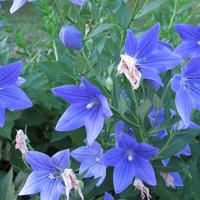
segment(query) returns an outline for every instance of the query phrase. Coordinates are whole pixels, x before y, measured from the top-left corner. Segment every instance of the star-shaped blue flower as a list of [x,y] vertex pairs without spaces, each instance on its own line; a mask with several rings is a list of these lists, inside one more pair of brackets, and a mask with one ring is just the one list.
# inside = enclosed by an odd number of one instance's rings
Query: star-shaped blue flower
[[182,73],[178,75],[175,75],[172,81],[171,87],[176,94],[175,101],[177,110],[185,125],[185,127],[187,127],[191,124],[190,117],[193,108],[200,110],[200,100],[199,102],[200,94],[200,57],[196,57],[189,61],[183,69],[182,68]]
[[78,161],[81,162],[81,167],[80,165],[79,173],[87,172],[86,173],[84,177],[85,178],[94,177],[96,180],[97,178],[99,179],[96,185],[99,186],[104,180],[106,176],[106,168],[104,164],[102,162],[103,150],[100,144],[96,142],[95,142],[90,146],[84,146],[74,150],[74,151],[71,152],[71,156]]
[[61,97],[66,101],[71,104],[59,120],[56,126],[56,131],[69,131],[74,130],[85,125],[87,134],[87,141],[88,145],[92,144],[100,133],[103,127],[104,123],[104,119],[112,116],[112,113],[110,109],[106,98],[101,92],[98,88],[89,83],[85,78],[81,78],[81,86],[70,85],[66,85],[55,88],[52,90],[54,95]]
[[128,30],[124,48],[125,50],[125,54],[133,58],[137,68],[141,74],[143,79],[146,79],[156,87],[161,86],[163,85],[159,73],[161,73],[173,68],[174,67],[179,64],[182,60],[179,56],[175,54],[165,45],[158,40],[158,36],[160,28],[160,24],[156,24],[147,31],[138,39],[135,37],[134,33],[130,30]]
[[185,58],[189,58],[197,56],[200,56],[200,24],[196,26],[193,26],[189,24],[177,24],[176,23],[175,28],[179,35],[182,39],[183,40],[178,46],[175,51],[178,54]]
[[21,78],[19,76],[20,72],[22,68],[22,62],[17,62],[1,67],[0,68],[0,127],[4,127],[3,126],[5,122],[5,109],[7,109],[11,111],[20,110],[27,108],[32,107],[32,103],[28,97],[19,87]]
[[114,168],[113,180],[115,192],[117,193],[121,193],[123,191],[133,182],[133,177],[137,177],[143,181],[151,185],[156,185],[156,179],[155,175],[154,170],[149,160],[155,156],[158,152],[159,150],[156,148],[152,146],[145,143],[137,143],[136,139],[126,134],[122,133],[117,142],[117,146],[110,149],[104,154],[103,161],[104,162],[106,166],[113,166]]
[[61,175],[61,173],[65,170],[63,169],[69,168],[70,156],[69,150],[64,150],[58,152],[51,157],[51,158],[47,155],[46,154],[34,151],[30,151],[25,154],[25,159],[29,165],[30,165],[33,170],[33,171],[28,177],[24,186],[20,192],[19,195],[30,195],[38,193],[40,193],[40,199],[43,200],[59,200],[61,195],[61,194],[65,194],[65,187],[62,182]]

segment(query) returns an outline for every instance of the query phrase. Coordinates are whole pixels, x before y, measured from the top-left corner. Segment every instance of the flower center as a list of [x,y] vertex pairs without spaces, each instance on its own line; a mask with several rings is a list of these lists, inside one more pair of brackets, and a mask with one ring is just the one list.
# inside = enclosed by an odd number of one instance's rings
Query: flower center
[[100,160],[100,156],[97,156],[96,159],[97,164]]
[[200,41],[199,40],[197,44],[200,45]]
[[48,177],[52,180],[62,177],[61,176],[59,172],[52,172],[54,173],[50,173]]
[[85,106],[87,107],[85,108],[90,109],[94,107],[94,106],[99,104],[99,103],[96,99],[94,100],[93,100]]
[[135,154],[132,150],[128,150],[126,153],[126,158],[129,160],[127,161],[132,161],[134,158]]

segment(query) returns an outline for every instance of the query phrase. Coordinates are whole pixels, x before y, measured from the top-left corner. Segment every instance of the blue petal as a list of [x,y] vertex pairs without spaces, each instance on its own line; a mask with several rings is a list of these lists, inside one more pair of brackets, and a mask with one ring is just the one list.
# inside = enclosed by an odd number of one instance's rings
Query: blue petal
[[99,110],[98,106],[97,108],[93,108],[91,111],[90,116],[88,116],[85,120],[85,126],[87,134],[87,141],[88,145],[91,145],[95,140],[100,133],[103,128],[104,122],[104,118]]
[[159,149],[152,146],[148,144],[144,143],[139,143],[141,144],[138,144],[135,150],[135,153],[142,157],[146,159],[150,159],[154,157],[159,151]]
[[[80,174],[86,171],[90,168],[96,164],[96,160],[93,158],[87,158],[86,160],[82,161],[81,166],[80,164],[79,172]],[[93,175],[94,174],[88,173],[83,177],[87,178],[93,176]]]
[[195,78],[193,77],[198,77],[199,79],[200,75],[200,57],[196,57],[196,58],[191,59],[186,65],[183,69],[183,74],[188,77]]
[[5,107],[0,104],[0,127],[4,127],[3,126],[5,122]]
[[180,155],[191,156],[191,150],[189,145],[186,145],[181,151],[176,154],[175,155],[175,156],[180,157]]
[[181,75],[175,75],[172,80],[171,85],[172,90],[175,92],[177,92],[180,88],[180,83],[183,76]]
[[55,166],[59,168],[60,169],[64,170],[65,168],[69,168],[70,160],[70,153],[68,149],[64,150],[58,152],[51,157],[50,160],[53,166]]
[[146,68],[154,69],[159,72],[159,73],[164,72],[171,69],[176,66],[182,62],[182,58],[174,53],[167,49],[168,50],[157,50],[155,51],[151,54],[144,59],[146,60],[140,61],[140,64]]
[[177,24],[174,26],[176,30],[180,36],[183,40],[192,41],[199,41],[200,37],[200,31],[199,33],[197,27],[195,27],[189,24]]
[[116,165],[114,169],[113,177],[114,189],[116,194],[118,194],[124,191],[132,182],[135,175],[135,170],[133,163],[129,161],[126,159],[122,159],[121,162]]
[[150,162],[149,161],[138,156],[136,158],[136,155],[134,160],[135,172],[135,176],[142,180],[143,181],[150,185],[156,185],[156,179],[155,175],[154,170]]
[[130,56],[134,57],[134,56],[136,53],[138,49],[138,43],[136,38],[133,32],[129,29],[127,32],[127,34],[125,42],[125,47],[124,47],[125,49],[125,53],[129,55]]
[[122,159],[124,156],[124,151],[119,148],[116,148],[114,147],[110,149],[103,155],[103,159],[102,159],[104,164],[107,166],[114,166],[118,164]]
[[22,63],[21,61],[17,61],[19,62],[12,63],[2,67],[0,67],[0,88],[2,88],[13,85],[16,83],[19,77],[21,69],[22,69]]
[[62,187],[61,183],[59,179],[54,179],[56,180],[51,180],[51,182],[47,185],[46,185],[43,187],[41,192],[40,195],[41,200],[59,200],[61,195],[58,187]]
[[158,24],[156,24],[147,31],[142,35],[139,41],[139,48],[137,58],[142,58],[146,56],[151,53],[152,53],[152,51],[156,48],[158,40],[158,36],[160,28],[160,25]]
[[70,85],[64,85],[52,89],[53,94],[62,98],[66,101],[71,104],[74,103],[79,103],[88,104],[92,99],[92,97],[88,95],[88,93],[83,90],[80,86]]
[[180,55],[185,58],[188,58],[198,56],[200,55],[200,45],[197,44],[199,43],[192,41],[184,41],[180,43],[175,50],[175,54],[176,53]]
[[28,195],[35,194],[41,192],[42,188],[46,185],[48,185],[51,180],[50,180],[49,176],[49,172],[47,171],[33,171],[28,177],[24,186],[20,192],[19,194],[20,196],[23,195]]
[[100,100],[101,106],[101,111],[104,117],[107,118],[111,117],[113,114],[109,107],[106,97],[102,95],[99,95],[98,98],[99,102]]
[[177,110],[184,123],[186,127],[189,126],[190,122],[190,115],[192,111],[192,103],[189,95],[187,95],[184,91],[180,90],[176,93],[175,101]]
[[31,167],[33,170],[37,171],[41,170],[51,172],[53,168],[52,167],[51,163],[50,162],[50,157],[47,155],[43,153],[35,151],[29,151],[25,154],[25,158],[27,162]]
[[162,160],[162,162],[165,167],[169,164],[170,158]]
[[68,108],[61,117],[57,123],[56,128],[54,128],[58,131],[70,131],[76,129],[77,129],[83,126],[85,122],[84,123],[85,118],[88,114],[88,109],[87,111],[86,106],[84,106],[81,104],[73,104],[68,107]]
[[59,36],[61,41],[62,41],[63,45],[67,48],[71,48],[76,50],[80,50],[82,47],[82,34],[78,29],[71,25],[66,25],[61,28]]
[[111,194],[110,194],[106,192],[104,196],[104,200],[114,200],[114,199]]
[[124,134],[122,133],[119,138],[118,137],[117,143],[119,147],[119,148],[127,150],[128,149],[136,150],[135,149],[137,145],[137,142],[135,138],[128,135],[129,134]]
[[161,86],[163,86],[162,80],[159,75],[157,71],[149,68],[140,68],[140,71],[142,75],[142,78],[145,79],[154,81],[160,85]]
[[177,186],[183,186],[183,182],[181,177],[179,173],[175,172],[170,172],[170,174],[173,178],[174,185]]
[[69,0],[74,4],[79,6],[83,6],[84,5],[84,1],[86,0]]
[[28,0],[14,0],[12,5],[10,9],[10,13],[12,14],[22,7],[27,1]]
[[32,103],[28,97],[21,89],[16,86],[11,86],[9,87],[0,89],[0,103],[7,108],[12,111],[17,110],[19,110],[27,108],[32,107]]

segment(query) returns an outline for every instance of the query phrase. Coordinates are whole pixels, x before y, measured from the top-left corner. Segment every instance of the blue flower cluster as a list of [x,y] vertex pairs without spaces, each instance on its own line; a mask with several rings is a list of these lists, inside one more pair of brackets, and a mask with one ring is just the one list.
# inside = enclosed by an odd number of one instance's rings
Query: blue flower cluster
[[[134,133],[131,129],[125,130],[126,125],[121,121],[116,125],[115,141],[115,145],[104,152],[104,150],[96,140],[104,126],[104,121],[113,116],[107,99],[98,88],[90,83],[86,78],[82,77],[79,85],[63,85],[52,89],[53,94],[65,100],[69,105],[57,123],[55,129],[58,131],[72,131],[84,126],[86,130],[86,145],[73,150],[70,154],[69,150],[63,150],[50,157],[42,153],[34,151],[29,151],[24,155],[26,161],[31,167],[33,171],[29,176],[19,195],[26,195],[40,193],[41,200],[59,200],[61,195],[65,193],[65,186],[62,179],[62,173],[66,168],[70,168],[70,156],[80,163],[79,173],[84,174],[84,178],[94,177],[97,187],[101,185],[106,177],[106,171],[107,167],[113,167],[113,182],[115,193],[118,194],[124,191],[128,186],[132,184],[135,178],[139,179],[149,185],[155,186],[157,184],[155,172],[150,160],[158,154],[159,149],[146,143],[138,143]],[[133,32],[129,28],[125,42],[124,50],[119,67],[119,71],[125,75],[135,89],[139,86],[140,81],[147,80],[149,84],[156,88],[162,87],[163,83],[160,74],[169,70],[182,63],[184,58],[191,58],[183,68],[181,73],[174,76],[171,82],[171,87],[175,94],[175,101],[177,112],[179,113],[181,120],[171,128],[175,130],[190,128],[199,128],[199,126],[192,122],[190,116],[193,108],[200,110],[200,102],[198,99],[200,96],[200,25],[195,26],[184,24],[175,25],[175,29],[183,40],[174,51],[170,44],[159,40],[159,35],[160,25],[156,24],[137,38]],[[25,93],[20,89],[21,79],[19,76],[22,68],[22,62],[16,62],[0,68],[0,126],[3,127],[5,120],[5,109],[12,111],[19,110],[31,107],[32,103]],[[76,50],[81,50],[83,45],[82,40],[82,34],[78,29],[71,25],[66,25],[61,28],[59,37],[64,47]],[[154,107],[150,112],[148,117],[151,125],[157,127],[164,121],[164,107],[157,111]],[[165,181],[167,186],[171,186],[169,180],[171,180],[175,186],[183,186],[183,182],[180,176],[177,172],[170,172],[169,174],[161,173]],[[27,0],[15,0],[9,12],[13,13],[25,4]],[[174,155],[178,157],[182,155],[190,156],[192,153],[188,144],[183,150]],[[155,137],[161,139],[165,138],[168,134],[166,129],[155,133]],[[71,0],[75,5],[83,6],[84,1],[78,0]],[[111,200],[114,198],[106,192],[105,199]],[[162,161],[164,166],[167,166],[171,158]],[[171,111],[171,116],[175,115],[175,111]]]

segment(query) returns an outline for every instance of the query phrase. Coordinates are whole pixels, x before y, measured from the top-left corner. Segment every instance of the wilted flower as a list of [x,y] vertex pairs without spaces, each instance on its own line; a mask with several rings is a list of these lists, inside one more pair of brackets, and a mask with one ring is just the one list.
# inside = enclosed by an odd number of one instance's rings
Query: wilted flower
[[79,173],[82,173],[86,171],[84,178],[93,177],[93,175],[95,179],[99,178],[99,179],[96,185],[99,186],[104,180],[106,176],[106,168],[104,164],[102,162],[103,150],[100,144],[96,142],[95,142],[90,146],[84,146],[74,150],[74,151],[71,152],[71,156],[78,161],[81,162],[81,167],[80,165]]
[[165,46],[160,44],[158,40],[158,37],[160,26],[159,24],[156,24],[142,35],[138,40],[130,29],[128,31],[125,43],[125,55],[121,55],[121,61],[118,67],[119,73],[124,73],[125,75],[131,83],[134,89],[138,88],[141,77],[148,80],[155,86],[163,86],[162,81],[159,74],[168,70],[179,64],[183,60],[179,56],[175,55],[169,48]]
[[149,192],[149,188],[144,186],[143,182],[139,179],[137,178],[135,178],[133,185],[137,189],[141,192],[141,199],[144,200],[146,196],[147,200],[150,200],[151,196]]
[[5,122],[5,110],[6,108],[12,111],[19,110],[20,110],[31,107],[32,103],[25,93],[17,86],[17,84],[20,72],[22,67],[22,63],[20,62],[16,62],[2,67],[0,67],[0,127],[4,127],[3,126]]
[[104,196],[104,200],[114,200],[114,199],[111,194],[110,194],[106,192]]
[[27,135],[24,134],[23,129],[22,131],[21,129],[17,131],[16,138],[16,143],[15,148],[18,149],[19,149],[19,150],[22,154],[26,154],[24,153],[28,152],[28,150],[27,143],[28,139]]
[[62,41],[63,45],[67,48],[75,49],[76,50],[80,50],[82,47],[82,34],[78,29],[71,25],[66,25],[61,28],[59,36],[61,41]]
[[85,1],[86,0],[69,0],[74,4],[79,6],[83,6]]
[[165,181],[167,187],[170,187],[174,189],[177,187],[175,186],[183,186],[183,182],[180,175],[178,174],[180,173],[175,172],[171,172],[167,173],[163,172],[160,172],[160,174],[163,178]]
[[191,124],[190,117],[193,108],[200,110],[200,100],[199,102],[200,95],[199,90],[200,92],[200,57],[196,57],[189,61],[186,65],[182,70],[182,73],[178,75],[175,75],[172,81],[171,87],[176,94],[175,101],[177,110],[184,123],[185,127],[187,127]]
[[74,173],[72,169],[65,169],[63,173],[61,175],[63,179],[65,186],[66,193],[67,199],[68,200],[69,200],[69,195],[71,190],[74,189],[78,192],[80,197],[81,197],[82,200],[84,200],[83,194],[82,194],[80,186],[75,174]]
[[193,26],[189,24],[176,24],[175,27],[176,30],[182,39],[183,40],[178,46],[176,49],[176,53],[181,55],[182,56],[186,58],[188,58],[196,56],[200,56],[200,24],[196,26]]
[[65,186],[63,185],[61,176],[65,169],[69,167],[70,158],[69,151],[70,150],[64,150],[58,152],[51,157],[51,158],[47,155],[46,154],[35,151],[28,151],[25,155],[25,159],[29,165],[30,165],[33,170],[33,171],[28,177],[24,186],[20,192],[19,195],[29,195],[33,194],[40,193],[40,199],[43,200],[59,200],[61,195],[61,194],[65,194]]
[[119,193],[123,191],[132,183],[133,179],[135,176],[142,180],[143,181],[151,185],[156,185],[156,179],[153,167],[149,161],[152,158],[157,154],[159,150],[156,148],[152,146],[145,143],[137,143],[136,139],[126,134],[120,134],[122,135],[118,138],[117,147],[110,148],[104,155],[103,160],[107,167],[108,166],[114,166],[114,172],[113,176],[114,188],[116,193]]
[[66,85],[62,86],[52,89],[54,95],[62,97],[66,101],[71,104],[67,110],[64,113],[58,122],[56,126],[56,131],[69,131],[74,130],[83,126],[87,127],[86,128],[87,134],[87,141],[88,145],[91,145],[97,137],[101,131],[103,127],[104,123],[104,119],[110,117],[112,114],[105,96],[103,96],[100,90],[96,87],[89,83],[85,78],[81,78],[81,86],[70,85]]

